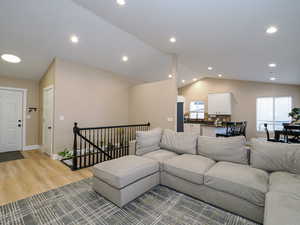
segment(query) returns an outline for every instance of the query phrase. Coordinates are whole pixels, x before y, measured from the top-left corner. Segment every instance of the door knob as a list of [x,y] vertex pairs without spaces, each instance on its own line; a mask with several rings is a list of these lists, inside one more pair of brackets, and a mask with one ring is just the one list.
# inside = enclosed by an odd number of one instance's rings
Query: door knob
[[18,127],[21,127],[21,124],[18,124]]
[[50,125],[48,128],[49,130],[53,128],[51,127]]

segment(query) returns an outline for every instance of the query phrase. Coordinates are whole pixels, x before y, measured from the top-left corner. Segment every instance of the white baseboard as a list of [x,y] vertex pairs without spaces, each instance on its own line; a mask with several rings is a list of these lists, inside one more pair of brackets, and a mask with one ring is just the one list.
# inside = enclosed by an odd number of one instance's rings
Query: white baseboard
[[41,148],[41,146],[39,145],[31,145],[29,146],[25,146],[23,147],[23,151],[30,150],[37,150]]

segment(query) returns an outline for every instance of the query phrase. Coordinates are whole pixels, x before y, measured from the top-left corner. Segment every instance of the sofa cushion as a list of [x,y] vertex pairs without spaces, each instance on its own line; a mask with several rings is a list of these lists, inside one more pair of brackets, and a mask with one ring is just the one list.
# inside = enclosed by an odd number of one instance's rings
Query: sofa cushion
[[141,155],[160,149],[159,145],[160,143],[161,138],[162,130],[161,128],[155,128],[155,129],[148,131],[137,131],[136,134],[136,155]]
[[163,168],[163,161],[170,159],[179,155],[175,153],[167,150],[161,149],[154,151],[146,154],[141,157],[144,157],[149,158],[155,160],[159,162],[160,166],[160,169],[162,172]]
[[300,224],[300,196],[287,193],[274,192],[272,191],[267,193],[266,197],[265,212],[264,221],[264,225],[296,225]]
[[161,148],[169,150],[175,152],[179,154],[186,154],[184,153],[191,154],[196,154],[196,150],[197,136],[193,134],[175,132],[171,130],[167,129],[164,129],[160,145]]
[[300,197],[300,175],[286,172],[275,172],[270,175],[269,184],[269,189],[270,191],[274,191],[290,193],[298,194]]
[[116,188],[120,189],[142,178],[150,175],[154,173],[159,171],[159,166],[158,162],[154,161],[154,160],[143,157],[135,156],[125,156],[120,158],[103,162],[98,164],[93,167],[93,173],[95,177],[108,184]]
[[259,139],[251,139],[251,165],[256,168],[262,169],[270,172],[283,171],[300,174],[300,144],[274,143]]
[[248,164],[248,151],[245,145],[246,144],[246,140],[244,136],[230,137],[227,138],[200,136],[198,138],[198,147],[197,149],[199,154],[217,161],[224,161],[240,163],[244,164]]
[[164,171],[170,174],[197,184],[203,184],[204,182],[204,173],[216,163],[212,160],[198,155],[184,154],[165,161],[163,162]]
[[236,196],[246,200],[258,206],[264,206],[265,199],[265,195],[268,190],[268,173],[262,170],[256,169],[246,165],[237,164],[228,162],[218,162],[210,169],[206,173],[204,179],[204,184],[214,189],[228,193]]

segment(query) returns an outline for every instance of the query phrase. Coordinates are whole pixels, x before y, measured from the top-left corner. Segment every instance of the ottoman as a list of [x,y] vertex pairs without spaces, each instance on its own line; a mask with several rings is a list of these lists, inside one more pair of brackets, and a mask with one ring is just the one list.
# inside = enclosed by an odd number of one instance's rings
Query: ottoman
[[100,194],[118,206],[122,207],[142,194],[146,192],[153,187],[159,184],[159,164],[157,161],[143,157],[136,156],[130,155],[98,164],[93,167],[93,189]]

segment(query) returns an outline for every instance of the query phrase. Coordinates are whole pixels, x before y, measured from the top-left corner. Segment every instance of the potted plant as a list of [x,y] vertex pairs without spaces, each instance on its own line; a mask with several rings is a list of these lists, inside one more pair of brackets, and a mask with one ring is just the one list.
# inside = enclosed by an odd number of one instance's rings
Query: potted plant
[[65,147],[64,151],[58,153],[58,155],[62,158],[60,159],[64,159],[71,158],[73,155],[73,153],[69,150],[66,148]]
[[300,108],[293,108],[291,112],[290,111],[289,115],[292,119],[292,122],[293,124],[300,123]]

